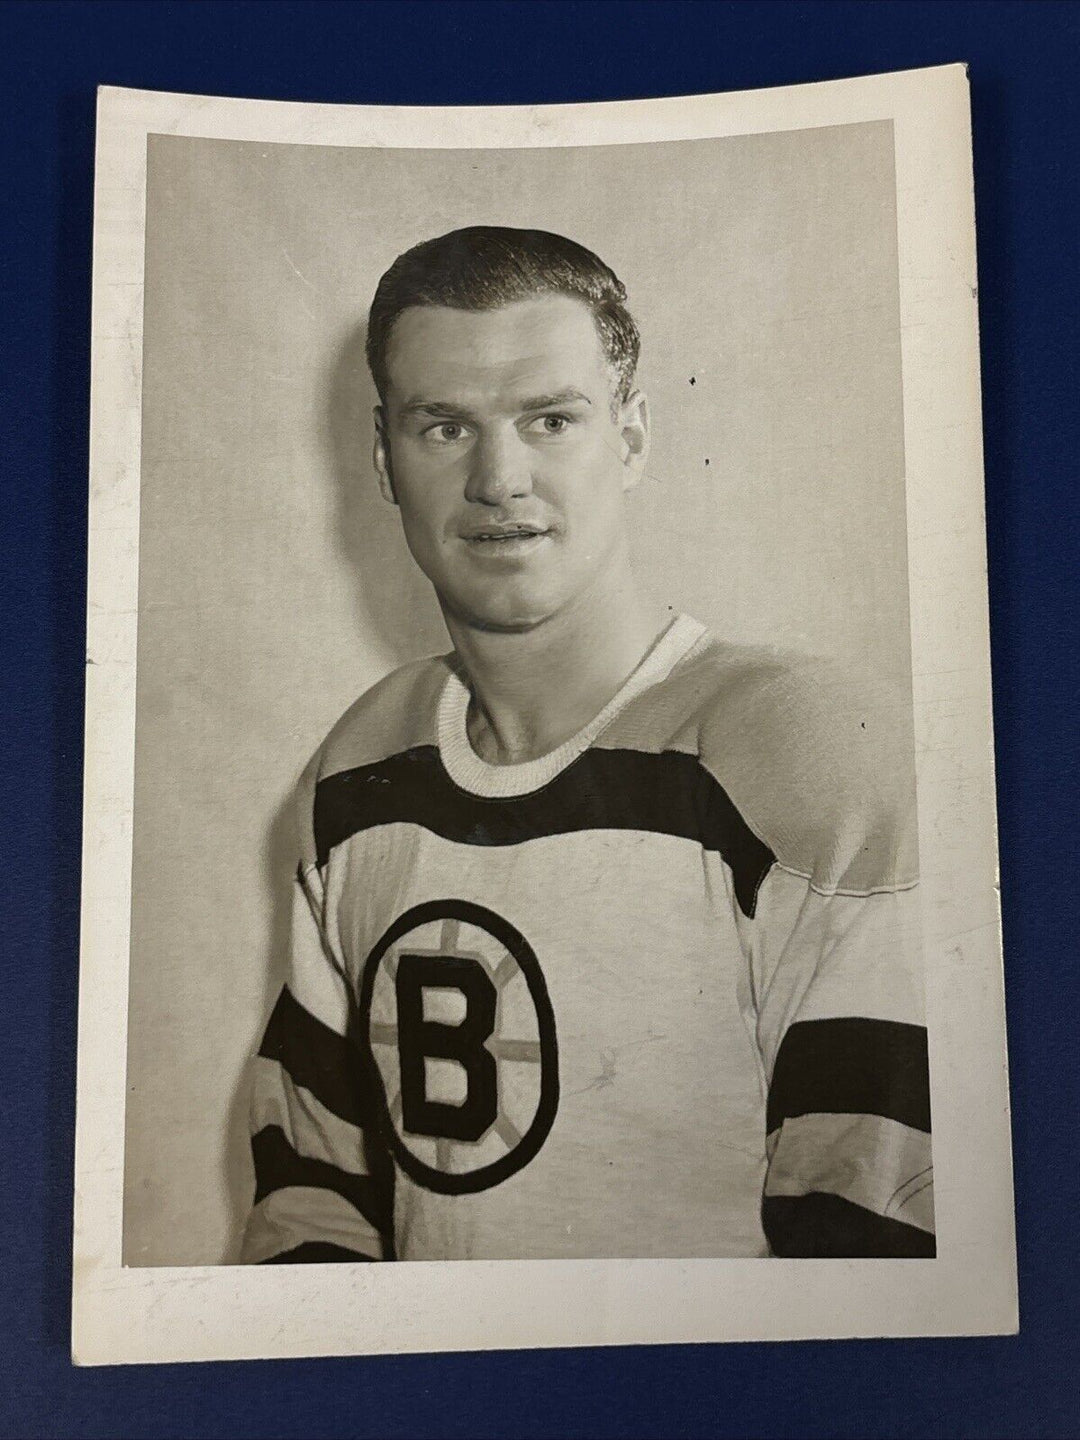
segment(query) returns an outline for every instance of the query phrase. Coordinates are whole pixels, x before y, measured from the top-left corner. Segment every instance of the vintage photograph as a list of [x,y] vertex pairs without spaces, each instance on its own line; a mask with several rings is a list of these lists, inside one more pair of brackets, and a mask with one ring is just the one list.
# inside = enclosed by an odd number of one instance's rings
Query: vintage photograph
[[[169,1276],[227,1271],[239,1291],[272,1266],[285,1286],[378,1285],[499,1283],[505,1267],[411,1267],[400,1262],[552,1262],[528,1273],[557,1297],[583,1262],[755,1261],[742,1284],[798,1285],[783,1261],[837,1261],[813,1272],[824,1296],[850,1260],[889,1262],[877,1316],[890,1288],[946,1284],[934,1195],[940,1048],[958,1015],[934,1008],[936,891],[923,872],[942,823],[923,764],[912,504],[912,433],[911,325],[905,322],[901,149],[890,112],[678,134],[538,137],[487,145],[473,127],[441,143],[338,142],[310,107],[212,101],[240,113],[293,111],[285,136],[151,122],[155,97],[111,91],[121,125],[144,107],[140,314],[121,340],[138,377],[132,628],[128,922],[123,977],[122,1194],[116,1194],[120,1273]],[[846,1333],[795,1317],[775,1333]]]

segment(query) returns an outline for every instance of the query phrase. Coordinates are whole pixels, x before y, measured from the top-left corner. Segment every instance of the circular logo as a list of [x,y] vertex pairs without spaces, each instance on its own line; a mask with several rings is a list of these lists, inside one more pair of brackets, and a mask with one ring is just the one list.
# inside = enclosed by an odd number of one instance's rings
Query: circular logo
[[359,1002],[360,1038],[379,1113],[380,1129],[401,1169],[418,1185],[443,1194],[475,1193],[503,1182],[534,1159],[550,1132],[558,1106],[558,1062],[554,1015],[536,954],[521,933],[494,912],[468,901],[445,899],[417,905],[400,915],[370,952],[363,974]]

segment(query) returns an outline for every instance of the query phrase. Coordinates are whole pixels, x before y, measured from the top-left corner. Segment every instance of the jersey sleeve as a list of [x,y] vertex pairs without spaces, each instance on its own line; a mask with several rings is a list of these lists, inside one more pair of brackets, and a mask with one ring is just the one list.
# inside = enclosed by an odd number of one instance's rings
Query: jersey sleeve
[[771,1251],[778,1256],[931,1256],[935,1254],[927,1037],[922,1017],[916,888],[867,894],[817,893],[808,880],[776,865],[760,890],[757,917],[757,1033],[768,1085],[766,1150],[768,1162],[761,1215]]
[[767,845],[772,858],[740,923],[750,961],[754,1026],[767,1089],[766,1158],[762,1220],[772,1253],[778,1256],[932,1257],[935,1253],[927,1032],[924,1011],[910,707],[887,692],[858,695],[846,677],[795,674],[772,686],[751,718],[759,771],[741,795],[746,820]]
[[392,1170],[388,1157],[379,1150],[366,1112],[359,1056],[351,1035],[352,1000],[346,973],[326,936],[323,882],[315,863],[301,861],[293,882],[291,935],[287,980],[278,997],[254,1059],[250,1127],[255,1176],[254,1202],[243,1236],[241,1260],[248,1263],[297,1263],[327,1261],[372,1261],[392,1257]]

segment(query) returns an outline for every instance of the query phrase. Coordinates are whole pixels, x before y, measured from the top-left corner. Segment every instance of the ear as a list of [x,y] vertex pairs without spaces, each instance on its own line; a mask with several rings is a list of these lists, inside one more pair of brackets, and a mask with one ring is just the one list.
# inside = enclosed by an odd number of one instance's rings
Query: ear
[[375,407],[373,412],[374,422],[373,463],[378,478],[381,495],[390,503],[396,505],[397,501],[393,483],[386,415],[384,407],[380,404]]
[[628,491],[636,486],[644,475],[650,444],[650,418],[647,396],[641,391],[636,389],[620,404],[617,421],[621,440],[620,452],[624,468],[623,491]]

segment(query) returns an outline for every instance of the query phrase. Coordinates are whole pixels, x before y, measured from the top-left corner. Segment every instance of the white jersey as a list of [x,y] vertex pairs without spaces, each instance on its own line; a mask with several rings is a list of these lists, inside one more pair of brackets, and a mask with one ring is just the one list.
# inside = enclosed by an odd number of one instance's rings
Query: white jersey
[[592,725],[538,761],[495,767],[477,758],[465,733],[469,692],[451,657],[419,661],[392,674],[350,708],[318,752],[300,784],[298,862],[290,972],[257,1056],[253,1110],[256,1201],[245,1235],[245,1258],[266,1260],[824,1255],[934,1255],[929,1100],[914,861],[912,777],[887,759],[888,706],[855,706],[820,662],[720,642],[680,616]]

